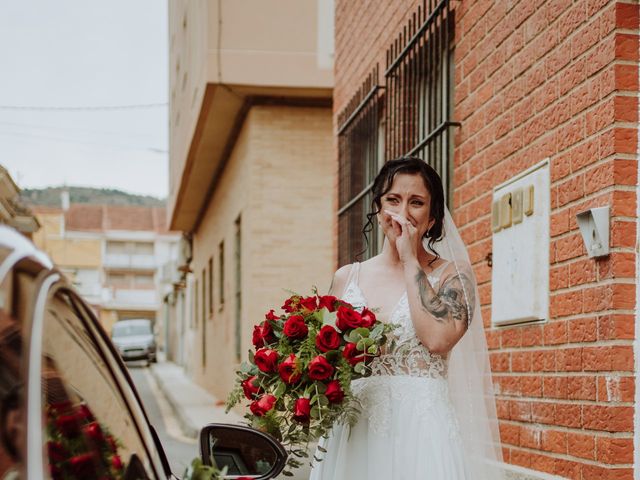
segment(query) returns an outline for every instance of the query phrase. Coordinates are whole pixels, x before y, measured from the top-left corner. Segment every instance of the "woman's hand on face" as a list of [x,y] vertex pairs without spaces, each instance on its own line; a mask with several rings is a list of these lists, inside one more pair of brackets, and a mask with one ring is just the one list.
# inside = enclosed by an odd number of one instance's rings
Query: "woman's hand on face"
[[411,260],[417,259],[418,249],[417,229],[404,217],[387,210],[383,211],[391,217],[393,230],[396,235],[395,245],[400,259],[404,264]]

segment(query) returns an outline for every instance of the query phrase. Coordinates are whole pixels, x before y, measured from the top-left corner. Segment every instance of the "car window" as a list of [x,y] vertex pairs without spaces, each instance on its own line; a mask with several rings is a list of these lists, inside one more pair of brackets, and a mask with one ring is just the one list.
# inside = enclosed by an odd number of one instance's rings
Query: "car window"
[[[139,431],[119,388],[92,337],[65,294],[56,294],[48,303],[45,314],[42,349],[43,418],[45,423],[45,447],[51,478],[124,478],[127,468],[142,470],[136,472],[135,478],[154,478],[151,461],[148,457]],[[128,472],[126,478],[132,478]]]
[[148,335],[152,333],[151,328],[149,323],[126,323],[124,321],[114,324],[112,330],[112,337],[124,337],[129,336]]

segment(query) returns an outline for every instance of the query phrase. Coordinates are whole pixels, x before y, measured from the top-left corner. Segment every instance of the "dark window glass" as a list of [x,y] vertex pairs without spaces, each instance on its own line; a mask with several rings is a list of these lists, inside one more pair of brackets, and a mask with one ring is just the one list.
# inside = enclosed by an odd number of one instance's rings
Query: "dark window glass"
[[224,240],[219,245],[219,258],[218,262],[219,276],[218,274],[219,282],[219,304],[220,306],[219,308],[221,311],[224,305],[225,297],[225,286],[224,263]]
[[362,232],[367,220],[367,215],[371,210],[371,188],[382,159],[382,151],[379,141],[381,98],[382,89],[378,84],[378,69],[374,68],[339,117],[338,141],[339,151],[339,204],[338,217],[339,239],[339,264],[342,265],[372,257],[378,253],[378,240],[377,223],[374,218],[366,240]]
[[152,478],[151,462],[148,458],[146,449],[128,405],[85,324],[65,295],[55,295],[48,304],[45,313],[42,349],[42,398],[45,450],[52,479],[123,478],[135,470],[136,477]]
[[213,296],[214,288],[213,261],[213,257],[210,257],[208,264],[209,282],[208,286],[209,286],[208,292],[209,306],[210,320],[213,316],[214,305]]
[[242,291],[241,287],[242,281],[242,247],[241,224],[241,217],[239,216],[235,223],[235,350],[236,360],[240,361],[241,357],[242,339],[241,340],[242,314]]

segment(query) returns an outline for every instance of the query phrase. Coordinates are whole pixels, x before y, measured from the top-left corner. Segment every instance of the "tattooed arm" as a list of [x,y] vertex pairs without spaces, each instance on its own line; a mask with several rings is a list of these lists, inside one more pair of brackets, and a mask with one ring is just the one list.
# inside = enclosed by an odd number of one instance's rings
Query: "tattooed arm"
[[470,272],[456,271],[454,265],[446,266],[437,292],[428,281],[427,275],[417,261],[406,264],[404,269],[412,320],[418,337],[424,346],[433,353],[444,354],[450,351],[466,331],[473,315],[473,310],[475,303],[473,283]]

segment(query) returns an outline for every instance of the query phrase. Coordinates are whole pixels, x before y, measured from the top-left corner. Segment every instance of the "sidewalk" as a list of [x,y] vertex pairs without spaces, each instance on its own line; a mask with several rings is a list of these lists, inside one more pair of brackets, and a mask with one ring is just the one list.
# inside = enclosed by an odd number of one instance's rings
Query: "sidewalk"
[[171,362],[160,362],[152,364],[150,370],[158,385],[171,407],[185,436],[197,439],[201,427],[208,423],[242,423],[242,417],[232,411],[225,415],[225,406],[216,404],[221,401],[189,379],[181,367]]

